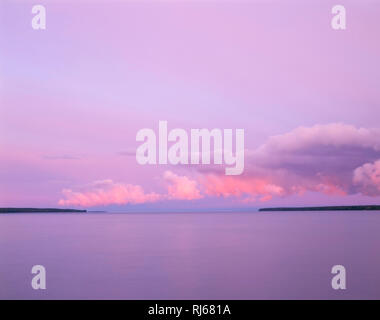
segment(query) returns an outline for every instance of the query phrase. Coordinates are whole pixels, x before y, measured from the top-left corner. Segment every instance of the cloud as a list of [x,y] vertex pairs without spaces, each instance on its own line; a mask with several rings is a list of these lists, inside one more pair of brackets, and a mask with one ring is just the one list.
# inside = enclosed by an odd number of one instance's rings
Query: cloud
[[141,186],[128,184],[115,183],[111,180],[104,180],[100,181],[97,181],[92,184],[85,187],[87,190],[73,192],[71,189],[64,189],[62,192],[65,198],[58,201],[58,204],[63,206],[74,205],[85,207],[97,206],[115,204],[121,205],[124,204],[137,204],[149,202],[154,202],[160,200],[161,195],[154,193],[145,193]]
[[166,171],[164,174],[165,181],[169,182],[168,189],[168,198],[171,199],[186,200],[190,200],[199,199],[203,197],[200,192],[197,186],[197,181],[191,179],[186,176],[179,176],[170,171]]
[[363,164],[380,159],[380,129],[357,128],[353,126],[339,123],[325,124],[308,127],[299,127],[287,133],[270,137],[263,145],[256,149],[247,151],[246,165],[244,174],[239,176],[225,176],[222,171],[217,171],[214,166],[209,172],[202,169],[201,183],[208,195],[228,197],[234,196],[247,200],[269,200],[274,196],[283,196],[295,194],[302,194],[308,191],[317,192],[330,195],[343,195],[359,193],[367,195],[378,195],[379,181],[376,174],[375,163],[360,169]]
[[380,196],[380,160],[373,163],[367,163],[356,169],[355,168],[353,179],[354,183],[363,194],[370,196]]
[[209,174],[201,179],[203,188],[205,193],[210,196],[235,197],[241,198],[246,201],[254,201],[258,197],[263,201],[270,200],[275,195],[283,195],[285,191],[282,187],[262,178],[256,178],[252,177],[246,178],[238,178],[235,176],[220,176],[213,174]]
[[66,199],[60,200],[59,205],[69,205],[92,206],[98,205],[154,202],[161,200],[194,200],[206,197],[234,197],[242,201],[267,201],[275,197],[282,197],[290,195],[301,195],[306,192],[316,192],[328,195],[341,196],[355,194],[362,194],[368,196],[380,196],[380,129],[357,128],[353,126],[339,123],[325,124],[308,127],[299,127],[287,133],[270,137],[265,143],[256,149],[246,151],[245,172],[239,176],[226,176],[223,168],[216,166],[199,166],[196,175],[179,175],[167,170],[162,177],[167,184],[167,193],[163,194],[151,193],[145,193],[142,187],[128,184],[116,183],[110,180],[98,181],[86,187],[85,191],[77,192],[67,189],[62,192]]
[[270,137],[267,142],[258,149],[259,152],[296,152],[300,150],[309,150],[313,147],[328,146],[338,148],[345,146],[352,147],[369,148],[380,152],[380,129],[357,128],[351,125],[340,123],[330,123],[332,124],[320,125],[315,125],[311,127],[299,127],[285,134]]
[[287,169],[295,173],[309,175],[321,172],[339,172],[352,170],[370,159],[372,161],[380,158],[380,129],[374,129],[356,128],[353,126],[337,123],[323,125],[316,125],[312,127],[300,127],[286,134],[270,137],[266,143],[251,153],[251,157],[248,161],[253,162],[257,166],[273,169],[280,168]]
[[166,171],[163,177],[167,184],[167,194],[159,194],[154,192],[146,193],[141,186],[121,183],[116,183],[109,179],[96,181],[90,184],[84,186],[78,191],[74,191],[70,189],[64,189],[62,192],[65,198],[59,200],[58,204],[64,206],[72,205],[86,207],[101,206],[114,204],[118,205],[131,204],[139,204],[153,202],[166,199],[175,200],[190,200],[199,199],[203,197],[197,187],[197,181],[191,179],[185,176],[179,176],[170,171]]

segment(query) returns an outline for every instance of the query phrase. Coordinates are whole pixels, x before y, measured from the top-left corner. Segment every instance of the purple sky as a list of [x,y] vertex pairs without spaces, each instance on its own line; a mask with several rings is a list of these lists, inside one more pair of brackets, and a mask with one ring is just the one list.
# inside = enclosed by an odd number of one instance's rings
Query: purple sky
[[[159,1],[155,3],[147,1],[39,1],[47,9],[47,29],[36,31],[31,26],[33,1],[2,1],[0,5],[0,169],[0,206],[57,206],[123,209],[127,207],[141,209],[235,207],[281,205],[305,205],[379,203],[380,194],[380,70],[379,66],[380,44],[378,40],[380,1],[340,1],[347,9],[347,29],[339,32],[331,28],[331,8],[337,1]],[[245,172],[240,176],[226,177],[223,170],[214,167],[152,166],[137,164],[135,157],[137,131],[143,128],[157,129],[159,120],[167,120],[169,128],[241,128],[245,130]]]

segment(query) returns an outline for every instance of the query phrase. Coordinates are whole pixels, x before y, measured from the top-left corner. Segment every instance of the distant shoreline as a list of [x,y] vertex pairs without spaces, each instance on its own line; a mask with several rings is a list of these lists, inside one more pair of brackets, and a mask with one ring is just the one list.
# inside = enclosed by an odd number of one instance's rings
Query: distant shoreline
[[87,212],[87,210],[69,209],[48,208],[0,208],[0,213],[50,213],[69,212],[73,213],[76,212]]
[[380,210],[380,205],[358,205],[356,206],[327,206],[305,207],[282,207],[264,208],[260,208],[259,211],[352,211],[373,210]]
[[[380,211],[380,205],[359,205],[355,206],[326,206],[304,207],[279,207],[259,208],[258,210],[259,212],[280,211],[373,211],[377,210]],[[83,209],[70,209],[48,208],[0,208],[0,214],[3,213],[86,213],[103,213],[108,211],[102,211],[98,210],[90,211]],[[124,212],[127,213],[142,213],[140,212]],[[215,212],[229,212],[231,211],[219,211],[219,210]],[[156,213],[153,211],[151,212],[141,212],[144,213]],[[236,210],[240,213],[239,209],[231,210],[232,212]],[[170,214],[170,211],[166,212]],[[174,211],[177,212],[182,212],[180,211]],[[191,213],[192,211],[187,212]]]

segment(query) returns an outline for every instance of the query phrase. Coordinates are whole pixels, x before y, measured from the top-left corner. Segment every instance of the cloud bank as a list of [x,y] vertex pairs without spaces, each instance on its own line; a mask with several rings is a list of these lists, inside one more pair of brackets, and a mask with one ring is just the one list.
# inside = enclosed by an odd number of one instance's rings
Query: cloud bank
[[137,204],[149,202],[154,202],[160,200],[160,195],[153,192],[151,193],[145,193],[141,186],[128,184],[116,183],[111,180],[104,180],[100,181],[97,181],[90,185],[84,187],[82,191],[73,191],[70,189],[64,189],[62,192],[65,198],[58,201],[58,204],[63,206],[74,205],[85,207],[100,206],[105,205],[116,204],[120,205],[127,204]]
[[226,197],[235,196],[251,200],[268,200],[275,196],[283,196],[295,194],[302,194],[307,191],[318,192],[330,195],[344,195],[361,193],[365,195],[380,196],[379,166],[380,152],[380,129],[355,128],[354,126],[338,123],[323,125],[316,125],[312,127],[299,127],[285,134],[270,137],[267,142],[255,150],[246,152],[247,156],[245,173],[241,176],[231,177],[225,177],[217,172],[203,172],[202,180],[207,194]]
[[101,206],[114,204],[118,205],[131,204],[138,204],[156,202],[162,200],[193,200],[203,198],[197,186],[198,182],[185,176],[180,176],[170,171],[165,171],[163,178],[167,184],[167,194],[159,194],[154,192],[146,193],[142,187],[138,185],[125,184],[121,183],[116,183],[109,179],[95,182],[81,188],[82,190],[75,191],[68,189],[63,190],[64,199],[59,200],[58,204],[64,206],[72,205],[86,207]]
[[59,205],[68,205],[91,206],[113,204],[132,204],[152,202],[163,200],[194,200],[206,197],[234,197],[244,201],[267,201],[275,197],[282,197],[290,195],[301,195],[306,192],[315,192],[331,195],[340,196],[358,194],[375,197],[380,196],[380,129],[357,128],[350,125],[339,123],[325,124],[308,127],[299,127],[287,133],[270,137],[265,143],[256,149],[246,151],[246,165],[245,172],[239,176],[225,176],[223,168],[208,167],[202,166],[196,173],[180,176],[170,171],[166,171],[162,178],[167,187],[167,193],[163,194],[153,193],[146,193],[141,186],[118,183],[107,180],[91,185],[89,190],[75,192],[69,189],[63,190],[64,199],[59,200]]

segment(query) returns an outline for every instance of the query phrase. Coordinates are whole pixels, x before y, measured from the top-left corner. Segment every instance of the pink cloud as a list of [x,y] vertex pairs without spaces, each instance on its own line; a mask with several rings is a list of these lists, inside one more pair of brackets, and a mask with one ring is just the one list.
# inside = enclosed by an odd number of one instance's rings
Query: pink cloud
[[204,166],[194,177],[186,175],[181,176],[167,170],[162,177],[167,184],[167,193],[163,194],[153,193],[145,193],[142,186],[118,183],[108,180],[98,182],[81,192],[75,192],[69,189],[63,191],[65,198],[59,201],[60,205],[94,206],[98,205],[154,202],[160,200],[194,200],[206,197],[234,197],[242,201],[267,201],[275,197],[282,197],[290,195],[301,195],[308,191],[337,196],[342,196],[354,194],[361,194],[369,196],[380,196],[380,129],[357,128],[353,126],[337,123],[322,125],[316,125],[312,127],[300,127],[282,135],[270,137],[267,142],[255,150],[248,151],[245,172],[239,176],[226,176],[223,169],[210,166],[206,171]]
[[193,180],[186,176],[179,176],[170,171],[166,171],[164,174],[164,179],[171,184],[168,185],[168,198],[171,199],[186,200],[190,200],[199,199],[203,197],[200,192],[197,186],[197,181]]
[[161,196],[155,193],[145,193],[141,186],[128,184],[115,183],[111,180],[105,180],[101,181],[97,181],[90,186],[90,190],[79,192],[75,192],[70,189],[64,189],[62,192],[66,199],[59,200],[59,205],[67,206],[68,205],[76,205],[84,207],[88,207],[100,205],[120,204],[137,204],[149,202],[154,202],[160,200]]
[[375,161],[377,162],[371,163],[367,163],[362,166],[354,170],[353,180],[354,184],[358,187],[361,192],[362,193],[369,196],[380,196],[380,160]]
[[322,193],[328,195],[346,195],[346,191],[332,181],[326,178],[322,178],[311,181],[307,179],[297,179],[297,177],[291,177],[291,173],[287,174],[288,180],[279,174],[268,172],[267,177],[262,177],[261,174],[256,176],[252,175],[240,176],[228,176],[212,174],[205,175],[200,179],[202,188],[207,195],[221,197],[235,197],[244,201],[267,201],[276,196],[281,197],[294,194],[301,195],[307,191],[312,191]]
[[263,201],[270,200],[275,195],[283,195],[285,191],[282,187],[274,184],[269,181],[262,178],[252,178],[254,177],[245,178],[218,175],[210,174],[201,179],[206,194],[211,196],[232,197],[244,198],[244,200],[254,200],[258,197]]
[[[368,164],[361,168],[363,164],[380,158],[380,129],[359,128],[349,125],[337,123],[322,125],[317,125],[310,127],[299,127],[287,133],[271,137],[265,143],[255,150],[248,150],[247,155],[245,173],[240,176],[225,176],[222,171],[216,171],[214,167],[212,172],[202,171],[201,184],[207,195],[227,197],[233,196],[245,200],[269,200],[274,196],[301,195],[308,191],[322,193],[328,195],[341,196],[360,193],[374,196],[379,195],[378,161],[374,164]],[[352,175],[355,170],[355,179],[353,182]]]
[[197,187],[198,182],[189,178],[189,177],[177,175],[170,171],[165,171],[163,178],[168,183],[167,188],[167,194],[159,194],[154,192],[146,193],[141,186],[128,184],[116,183],[109,179],[105,180],[97,181],[89,185],[82,187],[80,191],[74,191],[70,189],[64,189],[62,192],[65,198],[59,200],[58,204],[64,206],[73,205],[85,207],[99,206],[115,204],[117,205],[130,204],[139,204],[153,202],[166,199],[175,200],[190,200],[199,199],[203,197]]

